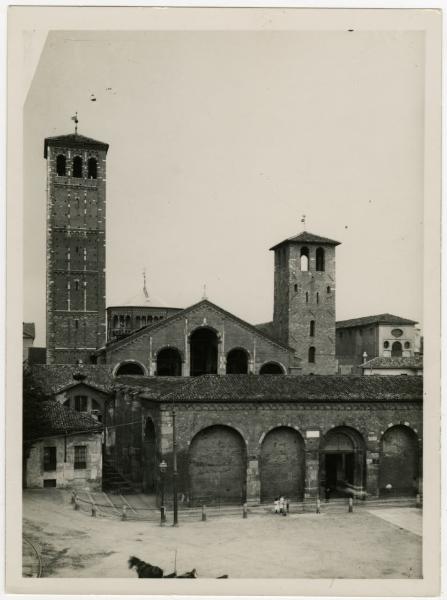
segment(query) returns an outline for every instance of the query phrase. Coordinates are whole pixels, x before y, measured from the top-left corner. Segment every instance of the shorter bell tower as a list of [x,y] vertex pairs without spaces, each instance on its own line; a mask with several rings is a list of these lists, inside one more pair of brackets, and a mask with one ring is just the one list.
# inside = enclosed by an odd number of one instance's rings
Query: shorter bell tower
[[295,349],[298,360],[301,374],[335,374],[337,370],[335,355],[335,248],[339,242],[304,231],[298,235],[287,239],[272,247],[274,254],[274,312],[273,325],[278,339]]

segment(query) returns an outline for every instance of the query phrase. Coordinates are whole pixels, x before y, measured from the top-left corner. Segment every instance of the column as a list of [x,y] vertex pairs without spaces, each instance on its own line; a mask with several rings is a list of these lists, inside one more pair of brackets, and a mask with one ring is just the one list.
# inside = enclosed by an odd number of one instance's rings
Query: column
[[304,499],[316,498],[319,494],[319,453],[320,431],[306,431],[306,439],[304,440],[305,454],[305,478]]
[[255,505],[260,503],[260,484],[259,461],[259,457],[256,455],[249,455],[247,458],[246,490],[247,504],[251,505]]

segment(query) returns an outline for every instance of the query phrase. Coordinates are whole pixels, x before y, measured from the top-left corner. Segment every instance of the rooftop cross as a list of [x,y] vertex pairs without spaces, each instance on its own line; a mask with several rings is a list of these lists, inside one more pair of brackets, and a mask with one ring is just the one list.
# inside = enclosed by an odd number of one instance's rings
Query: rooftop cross
[[301,223],[303,224],[303,228],[305,231],[306,227],[306,216],[304,213],[301,217]]
[[77,134],[78,119],[77,112],[76,112],[74,116],[71,117],[71,120],[73,120],[75,124],[75,134]]

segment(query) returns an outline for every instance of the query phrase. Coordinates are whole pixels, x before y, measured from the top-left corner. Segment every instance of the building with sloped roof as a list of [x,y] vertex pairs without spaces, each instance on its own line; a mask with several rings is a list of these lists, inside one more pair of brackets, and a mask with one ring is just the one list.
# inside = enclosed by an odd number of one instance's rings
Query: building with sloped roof
[[387,356],[377,357],[369,361],[364,362],[361,366],[362,371],[364,375],[423,375],[423,357],[418,355],[419,356],[403,357],[391,357]]

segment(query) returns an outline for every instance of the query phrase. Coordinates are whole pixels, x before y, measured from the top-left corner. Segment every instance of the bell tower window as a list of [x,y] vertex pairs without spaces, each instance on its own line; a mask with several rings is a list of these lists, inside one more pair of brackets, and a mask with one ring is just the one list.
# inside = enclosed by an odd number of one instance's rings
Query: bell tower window
[[306,246],[301,248],[300,257],[300,270],[303,271],[308,271],[309,269],[309,250]]
[[73,160],[73,177],[78,178],[82,178],[83,164],[82,158],[79,156],[75,156]]
[[310,329],[309,334],[311,337],[315,336],[315,320],[311,320],[310,323]]
[[319,247],[316,251],[316,271],[325,271],[325,253],[323,248]]
[[96,159],[92,157],[88,161],[88,178],[91,179],[96,179],[97,177],[97,163]]
[[56,161],[56,171],[58,176],[65,176],[66,174],[66,157],[63,155],[58,155]]
[[308,362],[311,363],[315,363],[315,347],[310,347],[308,353]]

